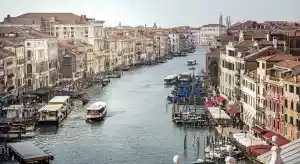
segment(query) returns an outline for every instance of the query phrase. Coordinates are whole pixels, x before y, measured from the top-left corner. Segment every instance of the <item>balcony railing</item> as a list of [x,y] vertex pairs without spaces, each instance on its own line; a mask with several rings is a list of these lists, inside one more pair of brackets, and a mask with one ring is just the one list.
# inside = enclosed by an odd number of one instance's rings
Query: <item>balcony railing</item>
[[269,80],[276,81],[280,81],[280,78],[278,77],[273,76],[269,76]]
[[14,77],[14,73],[9,73],[7,76],[7,78],[13,78]]
[[17,62],[17,64],[24,64],[25,63],[25,59],[18,59]]
[[32,73],[27,73],[26,76],[28,78],[32,78]]

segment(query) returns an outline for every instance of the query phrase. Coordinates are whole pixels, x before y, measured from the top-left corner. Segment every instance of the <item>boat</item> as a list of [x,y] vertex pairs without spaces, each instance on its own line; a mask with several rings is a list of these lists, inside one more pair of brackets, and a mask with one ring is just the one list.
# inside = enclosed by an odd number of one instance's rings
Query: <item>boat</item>
[[177,83],[178,79],[178,76],[175,74],[171,75],[169,75],[166,77],[164,79],[166,85],[171,85]]
[[129,71],[130,69],[130,67],[128,66],[126,66],[122,68],[122,71]]
[[104,78],[102,81],[102,86],[106,86],[110,83],[110,79],[108,78]]
[[99,120],[97,121],[104,119],[107,113],[107,107],[106,103],[101,101],[98,101],[94,103],[87,108],[86,120],[93,121]]
[[82,104],[82,105],[86,105],[90,100],[90,98],[88,94],[86,93],[85,93],[81,96],[80,100],[81,98]]
[[179,76],[179,80],[178,78],[179,82],[187,83],[192,82],[192,76],[190,72],[183,72],[185,73],[180,73]]
[[3,151],[5,156],[7,157],[8,161],[4,161],[0,160],[4,163],[15,164],[21,163],[20,164],[38,163],[42,163],[46,164],[47,163],[51,163],[52,160],[54,160],[54,158],[53,156],[48,154],[44,151],[33,144],[33,142],[27,141],[25,142],[7,143],[7,151]]
[[121,73],[117,72],[117,73],[105,75],[104,77],[107,78],[121,78]]
[[208,159],[205,160],[203,159],[199,159],[195,161],[194,160],[193,164],[213,164],[216,163],[212,160]]
[[167,62],[166,59],[162,58],[160,59],[158,59],[158,63],[166,63]]
[[187,63],[188,66],[197,65],[197,64],[196,60],[188,60]]
[[73,107],[71,106],[73,106],[70,99],[70,96],[55,96],[54,98],[49,101],[47,105],[43,106],[42,108],[38,110],[39,115],[38,122],[39,125],[59,125],[67,116],[71,111]]

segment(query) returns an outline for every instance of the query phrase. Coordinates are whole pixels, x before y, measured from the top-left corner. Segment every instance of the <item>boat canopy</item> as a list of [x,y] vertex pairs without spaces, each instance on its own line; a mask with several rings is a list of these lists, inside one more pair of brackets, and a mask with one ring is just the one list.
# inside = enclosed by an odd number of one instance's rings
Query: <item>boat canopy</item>
[[191,63],[196,62],[196,60],[189,60],[186,62]]
[[27,163],[36,162],[36,161],[45,160],[51,160],[51,155],[46,154],[45,152],[33,144],[34,143],[28,142],[20,142],[16,143],[9,143],[7,144],[8,148],[9,148],[15,153],[19,156]]
[[169,76],[165,77],[165,80],[170,80],[176,78],[178,76],[175,74],[171,75],[167,75]]
[[70,98],[70,96],[55,96],[55,97],[51,99],[48,103],[49,104],[58,104],[63,103],[61,104],[67,103]]
[[106,103],[102,101],[97,101],[99,102],[96,102],[91,105],[86,109],[89,110],[98,110],[102,108],[105,108],[106,107]]
[[191,73],[189,72],[184,72],[179,74],[181,75],[179,76],[184,77],[188,77],[186,76],[191,77]]
[[37,111],[40,112],[44,112],[42,111],[47,112],[53,112],[57,111],[63,107],[63,104],[52,104],[50,105],[46,105],[42,107],[42,108]]

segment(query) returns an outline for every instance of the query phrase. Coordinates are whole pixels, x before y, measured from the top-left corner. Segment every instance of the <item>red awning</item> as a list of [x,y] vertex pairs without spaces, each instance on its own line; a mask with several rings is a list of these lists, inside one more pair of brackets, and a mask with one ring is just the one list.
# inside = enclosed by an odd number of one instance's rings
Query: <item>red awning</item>
[[268,131],[264,129],[257,126],[255,126],[251,128],[252,131],[257,132],[261,134],[263,134],[267,132]]
[[217,99],[218,102],[220,103],[224,101],[225,100],[222,96],[218,96]]
[[226,110],[228,114],[233,115],[240,113],[241,112],[236,109],[237,108],[232,107],[230,107]]
[[274,132],[270,131],[266,133],[262,136],[266,139],[270,139],[270,140],[273,138],[271,137],[276,135],[277,137],[276,145],[277,144],[279,146],[285,145],[285,144],[289,143],[289,140],[288,140],[282,136]]
[[267,152],[271,150],[271,146],[267,145],[253,145],[248,147],[247,148],[247,152],[254,156],[258,156]]

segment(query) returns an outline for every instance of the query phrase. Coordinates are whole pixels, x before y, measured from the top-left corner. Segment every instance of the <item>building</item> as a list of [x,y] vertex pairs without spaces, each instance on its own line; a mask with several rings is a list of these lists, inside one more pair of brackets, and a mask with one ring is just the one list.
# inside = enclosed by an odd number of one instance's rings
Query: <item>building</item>
[[241,79],[242,81],[237,80],[236,83],[236,85],[240,85],[242,94],[241,100],[243,108],[243,119],[244,123],[250,127],[253,127],[255,124],[256,117],[257,99],[257,75],[257,71],[255,70],[251,71],[249,71],[242,75]]
[[80,40],[76,40],[68,41],[64,40],[66,41],[59,41],[60,66],[61,78],[62,81],[75,81],[80,80],[94,73],[93,68],[93,49],[92,45],[90,45]]
[[213,45],[217,43],[214,43],[215,39],[213,38],[222,35],[225,33],[226,33],[226,27],[224,25],[216,24],[209,24],[202,26],[200,29],[200,45]]
[[284,98],[285,96],[283,108],[284,122],[284,134],[288,139],[292,140],[299,139],[300,137],[300,115],[299,117],[300,111],[300,104],[299,100],[300,92],[300,74],[295,74],[284,80]]
[[[0,47],[0,68],[2,68],[1,73],[1,90],[4,91],[0,93],[4,94],[2,93],[7,94],[13,91],[15,91],[16,87],[14,86],[16,86],[15,81],[16,83],[16,74],[15,76],[16,68],[16,59],[15,55],[11,52],[7,50],[2,47]],[[3,95],[1,96],[6,96],[4,95]]]
[[173,34],[169,34],[169,42],[171,53],[176,54],[174,53],[179,53],[179,34],[175,33],[171,33]]
[[200,29],[202,28],[190,28],[189,31],[191,34],[192,38],[192,42],[195,47],[199,47],[200,45]]
[[[93,45],[93,50],[96,56],[95,61],[98,64],[104,63],[105,57],[103,49],[104,49],[104,40],[105,36],[104,27],[104,21],[98,21],[93,18],[89,18],[85,15],[78,15],[71,13],[26,13],[16,17],[12,17],[8,15],[1,24],[0,26],[21,26],[25,25],[31,27],[38,27],[41,32],[45,34],[54,36],[58,38],[67,40],[72,39],[78,39],[82,40],[87,43]],[[96,69],[96,73],[103,72],[104,66],[100,70]]]
[[188,50],[188,41],[186,36],[185,33],[180,33],[179,36],[179,53],[183,52],[187,52]]
[[[18,44],[23,44],[24,48],[25,58],[22,58],[23,55],[22,52],[17,53],[17,57],[16,66],[22,70],[22,66],[25,65],[25,80],[17,79],[22,85],[25,83],[27,89],[35,90],[35,89],[47,86],[54,86],[58,81],[58,52],[57,40],[55,37],[44,34],[40,32],[29,27],[0,27],[1,34],[0,39],[9,41],[14,42],[18,42]],[[13,52],[14,49],[9,48],[9,46],[6,48]],[[16,50],[22,51],[22,47]],[[17,71],[18,74],[22,74],[22,72]],[[21,59],[25,59],[25,64],[23,60]],[[22,77],[22,75],[19,76]]]
[[[293,127],[294,123],[293,117],[287,118],[287,115],[292,116],[290,110],[294,111],[296,109],[296,105],[294,105],[294,100],[287,96],[290,94],[284,95],[285,85],[283,81],[290,76],[295,74],[296,76],[299,72],[300,68],[300,62],[296,61],[298,57],[295,57],[289,54],[282,54],[284,60],[274,64],[272,68],[268,69],[266,79],[265,78],[266,84],[266,107],[267,109],[265,114],[267,119],[266,128],[278,133],[291,137],[294,136],[294,132],[287,131],[290,122]],[[287,90],[292,93],[294,93],[294,87],[291,85]],[[291,133],[288,136],[287,133]],[[286,100],[283,98],[287,98]],[[289,119],[290,121],[288,124]]]
[[219,49],[215,49],[211,48],[210,51],[211,52],[206,53],[206,67],[205,76],[208,77],[209,84],[213,86],[218,86],[220,81],[219,82],[220,72],[220,68],[219,64],[220,56],[220,51],[222,51],[218,48]]

